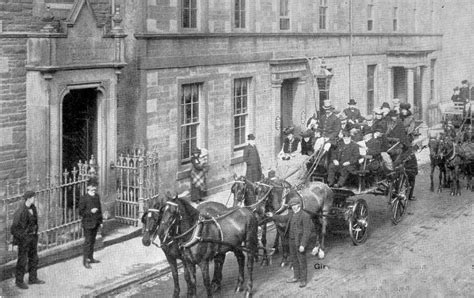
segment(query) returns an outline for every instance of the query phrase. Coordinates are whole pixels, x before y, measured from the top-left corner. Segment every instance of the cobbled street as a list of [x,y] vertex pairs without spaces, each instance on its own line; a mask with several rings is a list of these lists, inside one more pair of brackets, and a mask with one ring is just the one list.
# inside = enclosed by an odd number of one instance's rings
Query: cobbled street
[[[362,297],[441,297],[470,296],[474,291],[474,270],[473,201],[474,193],[464,189],[461,196],[451,197],[447,188],[441,193],[429,192],[429,168],[426,164],[420,169],[415,194],[418,200],[410,203],[406,217],[395,227],[390,220],[387,202],[385,197],[366,196],[370,212],[370,236],[365,244],[358,246],[353,245],[347,232],[333,223],[329,228],[327,243],[326,258],[322,261],[308,254],[308,286],[301,290],[297,284],[288,284],[284,281],[292,275],[291,269],[279,267],[281,255],[274,255],[272,264],[268,267],[256,266],[254,272],[254,297],[288,297],[296,295],[300,297],[337,296]],[[169,297],[173,290],[172,276],[168,274],[160,278],[141,284],[132,285],[118,293],[113,293],[121,297],[135,296],[158,297]],[[220,297],[241,296],[233,292],[237,277],[237,264],[233,255],[228,253],[224,268],[223,289],[214,295]],[[205,296],[201,273],[198,268],[197,273],[199,298]],[[186,286],[181,269],[180,280],[181,296],[186,296]],[[316,263],[327,265],[327,269],[314,269]]]

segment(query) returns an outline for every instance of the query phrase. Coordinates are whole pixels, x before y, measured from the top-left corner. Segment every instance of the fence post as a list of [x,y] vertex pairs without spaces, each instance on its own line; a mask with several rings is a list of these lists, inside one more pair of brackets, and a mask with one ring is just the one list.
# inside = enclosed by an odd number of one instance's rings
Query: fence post
[[138,161],[138,184],[139,188],[138,199],[138,217],[136,221],[136,226],[138,226],[138,222],[142,217],[144,213],[144,177],[144,167],[145,167],[143,155],[140,155]]

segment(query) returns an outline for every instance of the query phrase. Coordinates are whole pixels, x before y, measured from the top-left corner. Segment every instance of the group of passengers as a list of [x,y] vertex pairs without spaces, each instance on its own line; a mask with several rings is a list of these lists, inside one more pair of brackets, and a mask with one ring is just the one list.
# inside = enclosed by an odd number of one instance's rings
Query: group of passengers
[[[377,178],[385,171],[381,164],[385,161],[389,163],[403,152],[410,152],[411,145],[415,131],[415,120],[410,110],[411,106],[409,103],[401,103],[398,99],[394,99],[392,109],[386,101],[380,108],[373,109],[374,115],[362,116],[354,99],[350,99],[348,107],[338,114],[329,100],[324,101],[321,116],[313,115],[307,122],[306,130],[300,133],[301,139],[295,135],[295,130],[292,126],[284,130],[286,136],[279,154],[279,168],[292,169],[288,164],[296,163],[295,167],[303,161],[309,162],[306,169],[310,169],[318,152],[322,150],[326,153],[321,163],[327,171],[327,183],[332,187],[340,187],[345,186],[349,174],[363,170]],[[406,168],[412,168],[411,180],[414,186],[414,177],[418,173],[415,155],[404,164]],[[291,176],[295,171],[280,171],[281,177],[292,183],[302,182],[302,174],[291,182]]]

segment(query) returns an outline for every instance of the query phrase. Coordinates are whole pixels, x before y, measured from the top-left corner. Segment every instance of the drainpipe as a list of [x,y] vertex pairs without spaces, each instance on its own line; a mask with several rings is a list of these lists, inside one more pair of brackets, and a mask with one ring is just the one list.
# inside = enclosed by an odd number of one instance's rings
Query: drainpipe
[[352,0],[349,0],[349,26],[350,40],[349,59],[348,67],[349,69],[349,99],[352,98],[352,76],[351,71],[353,51],[353,13]]

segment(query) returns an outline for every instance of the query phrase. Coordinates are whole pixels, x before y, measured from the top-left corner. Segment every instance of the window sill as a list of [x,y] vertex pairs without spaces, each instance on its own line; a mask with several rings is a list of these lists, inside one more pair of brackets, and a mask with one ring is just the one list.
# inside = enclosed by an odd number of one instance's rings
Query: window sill
[[233,157],[231,160],[231,165],[234,165],[239,164],[244,162],[244,160],[243,156],[238,156],[240,157]]

